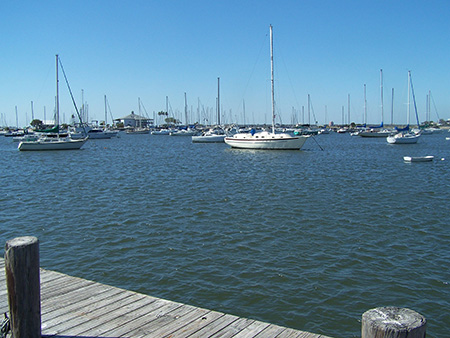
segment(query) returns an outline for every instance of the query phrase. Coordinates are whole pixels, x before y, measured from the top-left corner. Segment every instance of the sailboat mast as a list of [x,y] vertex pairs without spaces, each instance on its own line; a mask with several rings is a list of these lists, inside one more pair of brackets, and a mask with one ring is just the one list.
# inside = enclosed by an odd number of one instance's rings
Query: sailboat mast
[[218,77],[218,88],[217,105],[217,112],[218,116],[217,118],[218,123],[219,127],[221,123],[220,120],[220,77]]
[[187,103],[187,95],[185,91],[184,95],[185,101],[185,117],[186,125],[187,127],[189,123],[188,122],[188,118]]
[[381,100],[381,122],[383,125],[384,117],[384,113],[383,108],[384,110],[383,103],[383,78],[382,69],[380,69],[380,82]]
[[106,95],[104,95],[105,109],[105,122],[104,129],[106,129],[107,125],[107,102]]
[[168,96],[166,96],[166,115],[168,118]]
[[274,91],[274,74],[273,55],[273,29],[271,24],[270,27],[270,48],[271,68],[271,89],[272,109],[272,133],[275,133],[275,110]]
[[393,119],[394,103],[394,88],[392,88],[392,92],[391,105],[391,123],[393,126]]
[[56,54],[56,125],[59,126],[59,82],[58,65],[58,54]]
[[408,94],[407,111],[407,123],[409,126],[410,122],[410,103],[411,85],[411,73],[412,72],[408,71]]
[[368,123],[367,122],[367,107],[366,90],[366,84],[364,84],[364,124]]

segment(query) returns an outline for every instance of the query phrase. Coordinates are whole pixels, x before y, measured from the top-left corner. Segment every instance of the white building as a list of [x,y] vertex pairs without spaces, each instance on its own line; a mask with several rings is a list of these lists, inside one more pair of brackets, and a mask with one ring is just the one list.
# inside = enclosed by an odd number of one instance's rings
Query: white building
[[120,122],[123,123],[124,127],[130,127],[134,128],[136,127],[140,127],[144,128],[153,126],[154,121],[153,120],[146,117],[135,114],[132,110],[131,114],[127,115],[127,116],[116,119],[115,120],[116,123]]

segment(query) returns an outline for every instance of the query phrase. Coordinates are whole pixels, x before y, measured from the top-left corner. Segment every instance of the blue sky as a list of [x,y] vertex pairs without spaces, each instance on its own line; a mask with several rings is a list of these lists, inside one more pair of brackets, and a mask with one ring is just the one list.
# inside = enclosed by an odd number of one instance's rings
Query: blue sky
[[[364,83],[367,95],[367,122],[373,124],[381,123],[380,69],[383,69],[383,99],[384,123],[391,123],[392,87],[394,91],[393,123],[406,124],[407,72],[411,70],[420,121],[425,120],[426,96],[431,91],[431,119],[450,119],[450,65],[449,61],[450,1],[283,1],[150,1],[79,1],[2,1],[0,5],[0,124],[16,125],[16,105],[19,125],[24,127],[31,119],[31,100],[35,118],[44,119],[44,106],[47,120],[53,114],[55,95],[55,54],[59,54],[78,105],[82,103],[82,92],[89,111],[89,119],[104,120],[104,95],[106,95],[114,118],[122,117],[133,111],[138,113],[138,97],[150,118],[157,112],[165,109],[168,96],[170,114],[185,122],[185,92],[189,111],[189,122],[216,120],[217,77],[220,77],[220,98],[223,122],[252,123],[271,123],[269,25],[274,25],[275,92],[277,122],[330,122],[341,123],[348,120],[348,98],[350,94],[350,120],[360,124],[364,117]],[[60,76],[60,104],[62,117],[67,122],[74,109],[62,76]],[[308,117],[307,97],[309,93],[313,109]]]

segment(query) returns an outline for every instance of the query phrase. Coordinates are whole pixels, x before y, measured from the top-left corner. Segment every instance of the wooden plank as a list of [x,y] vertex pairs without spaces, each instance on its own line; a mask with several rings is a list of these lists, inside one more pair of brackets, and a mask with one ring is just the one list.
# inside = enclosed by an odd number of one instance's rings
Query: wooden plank
[[[165,316],[159,318],[154,322],[156,329],[154,328],[149,332],[151,336],[158,337],[162,337],[168,335],[181,328],[185,326],[192,321],[197,318],[202,316],[208,312],[208,310],[197,308],[188,305],[184,305],[176,309]],[[146,337],[146,335],[143,335],[139,337]]]
[[224,338],[233,337],[248,326],[252,324],[255,320],[244,318],[240,318],[235,321],[234,320],[231,324],[224,327],[219,331],[209,337],[213,338],[217,338],[219,337]]
[[162,299],[158,299],[150,303],[143,308],[137,310],[129,313],[127,313],[120,317],[120,321],[117,321],[113,324],[119,324],[110,327],[103,335],[110,337],[119,337],[124,335],[129,336],[130,332],[136,329],[145,325],[152,320],[151,316],[156,316],[164,310],[163,306],[168,306],[170,302]]
[[239,321],[239,317],[232,315],[226,314],[222,316],[221,316],[204,327],[192,334],[190,337],[194,338],[209,337],[220,332],[225,328],[230,326],[231,325],[235,322]]
[[278,338],[286,329],[287,328],[279,326],[277,325],[271,324],[267,327],[256,336],[257,337],[276,337]]
[[[131,337],[138,337],[147,336],[160,325],[167,322],[171,312],[183,306],[181,303],[169,302],[156,310],[149,313],[144,314],[139,322],[133,322],[133,326],[128,326],[128,333],[126,333],[126,336]],[[139,323],[138,327],[134,325]],[[111,334],[107,332],[108,336]]]
[[72,313],[76,311],[81,311],[87,306],[93,303],[105,300],[115,296],[120,295],[124,296],[122,290],[114,289],[109,289],[104,291],[100,290],[100,291],[96,293],[91,292],[96,290],[94,289],[88,293],[80,297],[76,297],[77,295],[76,293],[74,297],[66,296],[56,297],[52,299],[48,300],[44,299],[42,300],[44,307],[42,312],[44,316],[52,318]]
[[178,338],[191,336],[199,331],[203,328],[209,325],[224,315],[223,313],[212,311],[210,311],[198,317],[186,325],[181,327],[177,330],[163,337]]
[[143,307],[152,301],[139,294],[133,294],[122,302],[118,302],[112,307],[108,307],[108,309],[99,309],[84,316],[84,321],[78,325],[64,331],[64,335],[75,336],[87,336],[92,337],[101,336],[112,327],[119,326],[123,320],[122,316],[129,315],[138,309]]
[[243,338],[251,338],[256,336],[260,333],[264,331],[270,324],[268,323],[254,321],[249,325],[247,326],[232,337]]
[[[115,306],[119,306],[125,304],[130,301],[127,293],[116,292],[115,294],[104,299],[97,299],[87,302],[85,302],[83,307],[78,303],[74,304],[74,309],[71,311],[64,310],[64,314],[60,315],[51,314],[51,316],[43,316],[43,325],[47,331],[43,331],[44,334],[59,334],[70,328],[80,324],[90,319],[96,315],[100,315],[102,313]],[[43,307],[45,307],[45,303],[43,303]]]
[[[97,337],[120,337],[135,338],[146,337],[185,338],[222,337],[251,338],[255,337],[262,338],[268,337],[287,338],[328,338],[324,336],[235,316],[153,297],[75,277],[68,276],[57,272],[41,269],[41,292],[42,334],[46,336]],[[6,283],[4,276],[0,274],[0,308],[3,312],[8,311]],[[4,265],[4,261],[0,258],[0,270]]]

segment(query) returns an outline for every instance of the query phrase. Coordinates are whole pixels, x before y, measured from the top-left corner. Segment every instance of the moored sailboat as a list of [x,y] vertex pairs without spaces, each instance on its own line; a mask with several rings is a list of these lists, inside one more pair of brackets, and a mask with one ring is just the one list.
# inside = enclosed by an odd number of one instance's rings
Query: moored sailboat
[[[46,135],[43,135],[33,140],[25,140],[20,142],[18,146],[18,150],[23,151],[32,151],[55,150],[76,150],[81,148],[87,140],[87,137],[79,139],[72,139],[70,136],[60,137],[59,130],[55,137],[50,137]],[[58,70],[60,61],[58,55],[56,55],[56,126],[60,127],[59,126],[59,74]]]
[[309,136],[301,135],[293,135],[286,133],[275,133],[275,112],[274,89],[274,78],[273,55],[273,38],[272,25],[270,25],[270,41],[271,75],[271,87],[272,109],[272,131],[270,132],[266,131],[245,133],[238,133],[229,137],[225,137],[224,141],[233,148],[250,149],[283,150],[300,150]]
[[384,128],[384,122],[383,124],[384,116],[383,95],[383,72],[381,68],[380,71],[380,83],[381,105],[381,123],[379,126],[375,126],[369,127],[365,130],[360,132],[358,135],[362,137],[386,137],[393,133],[392,132],[392,131],[388,129]]
[[418,117],[416,104],[415,99],[412,83],[411,77],[411,73],[412,72],[408,71],[408,93],[407,116],[407,126],[394,135],[387,136],[387,142],[391,144],[416,144],[421,134],[420,132],[417,133],[409,131],[410,119],[410,95],[412,90],[415,110],[418,128],[420,123]]

